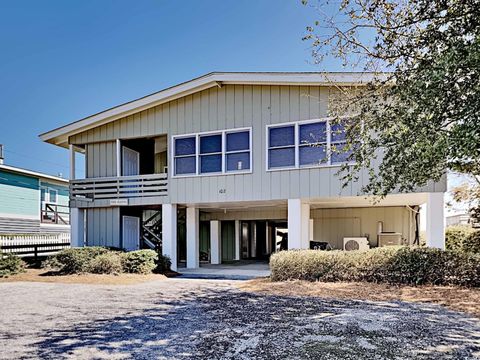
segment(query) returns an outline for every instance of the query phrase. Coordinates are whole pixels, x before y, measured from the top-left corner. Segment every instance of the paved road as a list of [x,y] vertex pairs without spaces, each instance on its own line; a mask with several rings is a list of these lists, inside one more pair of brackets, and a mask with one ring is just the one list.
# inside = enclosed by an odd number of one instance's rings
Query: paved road
[[467,359],[480,358],[480,321],[464,314],[448,311],[438,306],[392,302],[336,301],[313,298],[269,296],[250,294],[237,290],[233,281],[170,279],[131,286],[115,286],[37,283],[0,283],[0,358],[17,359],[43,358],[48,359],[245,359]]

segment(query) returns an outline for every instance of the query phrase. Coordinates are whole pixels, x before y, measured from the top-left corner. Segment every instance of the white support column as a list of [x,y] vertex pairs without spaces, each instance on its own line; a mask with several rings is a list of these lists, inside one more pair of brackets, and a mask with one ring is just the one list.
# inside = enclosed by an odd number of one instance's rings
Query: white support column
[[172,263],[171,269],[175,271],[177,270],[177,204],[162,204],[162,254],[169,257]]
[[76,176],[75,165],[76,167],[75,160],[75,152],[74,145],[72,144],[69,145],[70,159],[70,180],[75,180]]
[[310,205],[308,204],[302,203],[300,199],[288,199],[288,249],[308,249],[310,237],[309,235],[310,225]]
[[445,228],[444,205],[444,192],[439,192],[437,193],[427,193],[426,214],[426,245],[429,247],[433,247],[443,249],[445,249]]
[[240,222],[239,220],[235,220],[235,255],[234,260],[240,260],[240,252],[241,248],[240,235]]
[[117,177],[120,177],[122,174],[121,163],[122,165],[121,158],[121,143],[120,139],[116,139],[116,169]]
[[70,208],[70,241],[72,247],[83,247],[85,244],[85,210],[78,208]]
[[186,212],[186,263],[187,261],[186,268],[199,268],[199,209],[192,207],[187,207]]
[[213,219],[210,223],[210,246],[211,264],[221,264],[221,255],[222,251],[221,244],[221,222]]

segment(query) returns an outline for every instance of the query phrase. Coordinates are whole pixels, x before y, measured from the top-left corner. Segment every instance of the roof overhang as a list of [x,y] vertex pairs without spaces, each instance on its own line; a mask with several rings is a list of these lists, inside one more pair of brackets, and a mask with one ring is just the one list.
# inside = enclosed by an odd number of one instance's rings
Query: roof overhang
[[176,85],[146,96],[106,110],[47,132],[40,135],[41,140],[59,146],[68,147],[68,138],[73,135],[133,114],[188,95],[214,87],[220,87],[225,84],[252,85],[283,85],[306,86],[355,86],[364,85],[377,79],[386,77],[381,73],[360,73],[346,72],[342,73],[284,72],[273,73],[269,72],[261,73],[234,73],[214,72],[186,82]]
[[13,173],[36,177],[43,179],[51,180],[67,184],[68,184],[70,180],[56,176],[46,174],[29,170],[2,164],[0,164],[0,170],[4,170]]

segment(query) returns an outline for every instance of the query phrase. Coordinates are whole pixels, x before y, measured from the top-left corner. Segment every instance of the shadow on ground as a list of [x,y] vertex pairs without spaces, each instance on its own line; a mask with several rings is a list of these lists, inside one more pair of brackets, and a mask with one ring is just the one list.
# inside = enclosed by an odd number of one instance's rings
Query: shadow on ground
[[70,328],[52,329],[43,334],[43,339],[34,344],[35,357],[58,359],[65,358],[106,358],[110,359],[133,358],[143,359],[162,358],[229,359],[270,359],[274,358],[309,359],[473,359],[480,355],[480,321],[464,314],[449,311],[439,306],[391,302],[337,301],[309,298],[270,296],[246,293],[228,289],[185,292],[176,300],[162,301],[160,295],[151,304],[150,308],[138,308],[121,315],[82,323],[72,324]]

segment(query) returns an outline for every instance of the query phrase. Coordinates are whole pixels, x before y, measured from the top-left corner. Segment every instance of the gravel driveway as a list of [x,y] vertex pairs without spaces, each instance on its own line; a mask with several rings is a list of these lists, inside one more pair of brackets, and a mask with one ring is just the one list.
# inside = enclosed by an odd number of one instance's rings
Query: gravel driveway
[[198,359],[408,359],[480,359],[480,321],[465,314],[449,311],[439,306],[396,302],[338,301],[310,298],[256,295],[238,291],[234,281],[170,279],[134,285],[123,286],[35,283],[0,283],[0,358],[17,359],[41,358],[50,359],[175,359],[189,358]]

